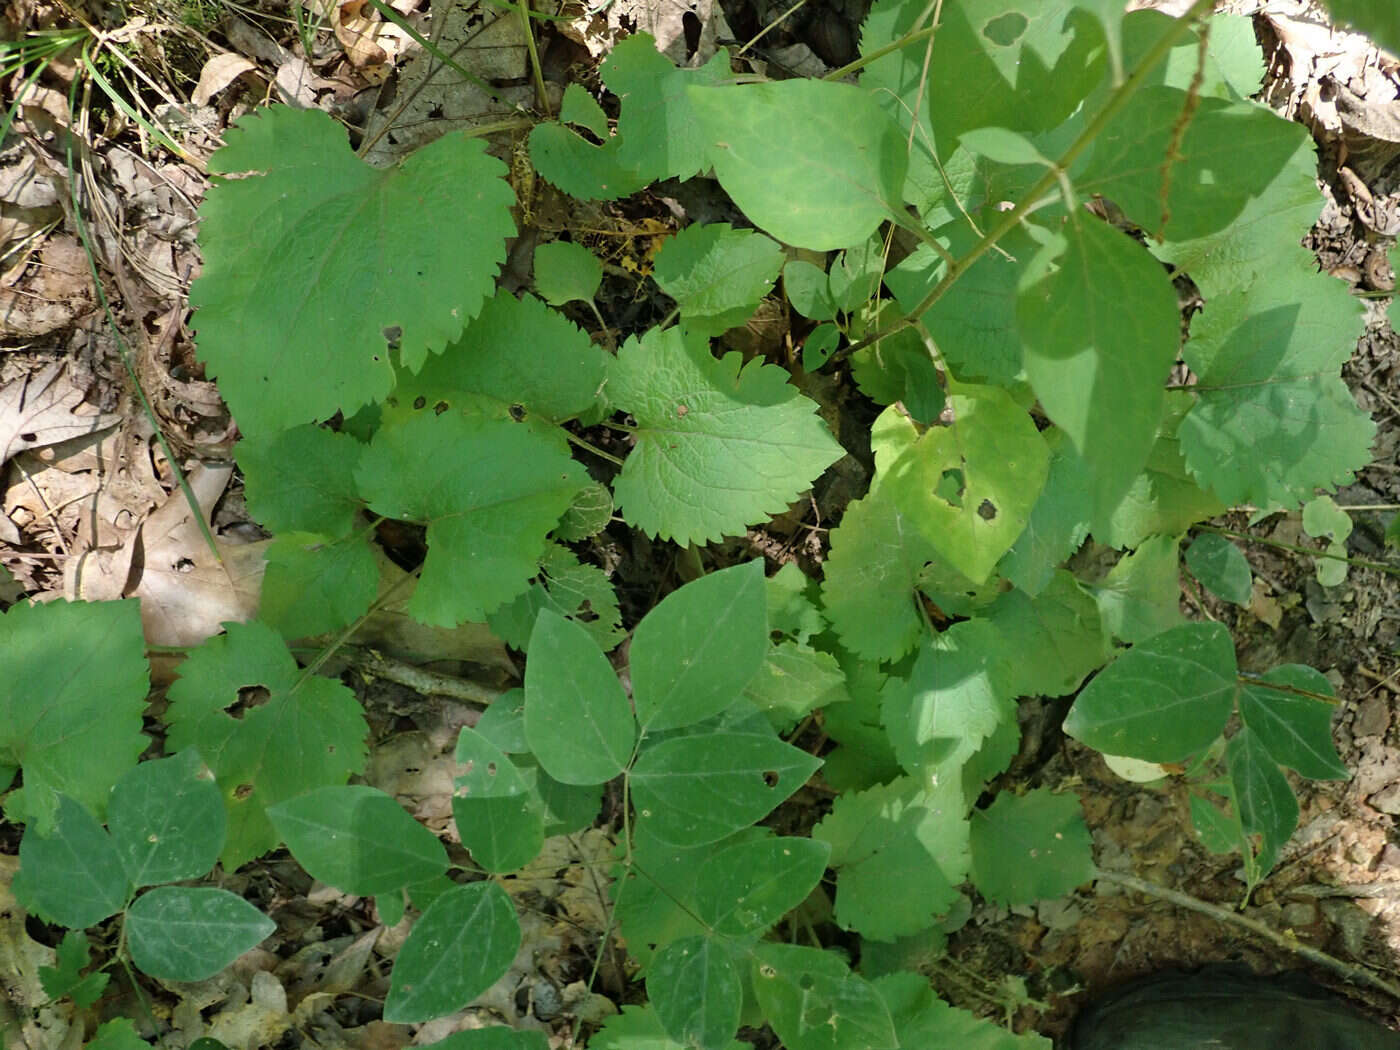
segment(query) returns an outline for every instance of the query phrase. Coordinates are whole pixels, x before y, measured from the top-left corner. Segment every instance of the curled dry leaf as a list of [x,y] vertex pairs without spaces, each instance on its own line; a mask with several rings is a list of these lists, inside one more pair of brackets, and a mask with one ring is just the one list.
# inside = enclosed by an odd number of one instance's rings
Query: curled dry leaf
[[198,82],[191,96],[191,101],[196,105],[201,106],[209,104],[213,97],[244,73],[257,71],[256,65],[246,57],[231,52],[212,56],[202,68]]

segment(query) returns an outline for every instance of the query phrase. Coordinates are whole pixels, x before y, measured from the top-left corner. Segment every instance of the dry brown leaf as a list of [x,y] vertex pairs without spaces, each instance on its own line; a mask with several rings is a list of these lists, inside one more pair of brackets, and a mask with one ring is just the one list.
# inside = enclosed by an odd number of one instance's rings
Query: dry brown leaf
[[243,74],[249,72],[256,72],[257,65],[242,55],[231,53],[223,53],[212,57],[207,61],[201,71],[199,80],[191,95],[191,100],[195,105],[202,106],[209,104],[212,98]]
[[118,423],[121,417],[115,414],[78,415],[74,410],[83,402],[85,395],[73,385],[60,360],[38,372],[15,381],[0,389],[0,465],[22,450],[50,445],[73,438],[92,434]]
[[13,286],[0,288],[0,336],[35,338],[64,328],[94,309],[96,300],[86,254],[76,238],[63,235],[50,238],[39,252],[33,266],[26,267]]

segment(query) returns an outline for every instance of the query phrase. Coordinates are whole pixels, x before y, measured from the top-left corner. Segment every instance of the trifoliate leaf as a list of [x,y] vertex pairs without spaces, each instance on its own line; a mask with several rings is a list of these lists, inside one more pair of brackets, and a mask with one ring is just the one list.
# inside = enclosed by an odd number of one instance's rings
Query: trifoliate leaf
[[196,982],[212,977],[275,931],[276,924],[243,898],[226,890],[209,887],[183,887],[165,886],[144,893],[127,909],[124,928],[133,963],[146,974],[165,981]]
[[424,624],[443,626],[484,619],[484,615],[524,592],[546,545],[546,536],[586,480],[585,472],[552,439],[523,424],[448,411],[444,415],[420,414],[379,431],[359,466],[357,480],[375,512],[392,518],[427,522],[428,552],[419,584],[406,608]]
[[1235,705],[1237,665],[1229,632],[1221,623],[1187,623],[1140,642],[1109,665],[1080,693],[1063,725],[1065,732],[1098,751],[1156,762],[1179,762],[1209,746],[1220,734]]
[[1249,604],[1252,588],[1252,573],[1247,559],[1237,546],[1225,537],[1212,533],[1204,533],[1193,540],[1185,553],[1186,566],[1200,583],[1222,599],[1241,605]]
[[122,859],[106,830],[81,804],[66,796],[59,796],[49,835],[41,834],[36,823],[26,827],[20,845],[20,868],[14,883],[14,894],[24,907],[48,921],[79,930],[99,923],[124,907],[131,885],[123,869]]
[[526,592],[486,616],[491,628],[507,644],[524,652],[528,650],[531,632],[541,611],[550,610],[582,626],[604,652],[615,648],[625,635],[620,626],[620,613],[616,594],[606,572],[596,566],[580,562],[572,551],[559,545],[549,545],[540,563],[540,574]]
[[720,183],[751,221],[784,243],[820,251],[842,248],[862,241],[900,210],[907,163],[906,146],[897,126],[865,89],[845,84],[798,79],[738,86],[688,88],[689,97],[709,148],[709,157]]
[[24,785],[7,795],[4,814],[11,822],[28,824],[44,834],[51,830],[60,794],[75,799],[95,815],[104,814],[111,786],[133,765],[149,742],[140,730],[149,681],[138,601],[125,602],[17,604],[0,617],[0,766],[23,767]]
[[946,772],[938,777],[907,777],[863,792],[841,795],[829,816],[813,829],[812,837],[832,846],[830,865],[838,870],[835,909],[837,923],[874,940],[890,940],[928,928],[960,898],[956,888],[968,874],[968,822],[958,776]]
[[[482,140],[447,134],[386,171],[371,168],[352,153],[343,129],[321,110],[275,107],[244,118],[226,133],[226,145],[209,159],[215,173],[255,172],[243,178],[218,180],[201,209],[202,274],[191,289],[199,351],[243,430],[262,434],[359,408],[388,394],[393,383],[389,344],[396,338],[403,363],[414,369],[456,337],[492,291],[507,239],[516,232],[509,211],[515,200],[502,163],[487,154]],[[445,236],[443,216],[471,216]]]
[[788,384],[785,371],[757,360],[743,366],[737,352],[716,361],[704,340],[675,327],[627,340],[610,369],[607,396],[615,406],[631,413],[638,422],[637,442],[613,488],[625,520],[648,533],[683,544],[705,543],[736,533],[785,509],[821,472],[844,453],[815,412],[816,406]]
[[502,293],[490,301],[458,340],[430,360],[414,375],[400,373],[394,395],[401,411],[433,406],[441,399],[460,392],[483,395],[512,407],[509,415],[516,421],[532,416],[557,423],[576,416],[592,406],[600,392],[609,356],[573,323],[532,296],[517,298]]
[[991,901],[1011,908],[1061,896],[1095,877],[1092,846],[1078,797],[1071,792],[1057,795],[1048,789],[1037,789],[1020,796],[1003,790],[990,808],[974,813],[971,826],[972,878],[980,893]]
[[197,750],[189,749],[171,757],[144,762],[128,772],[114,785],[108,808],[109,830],[131,885],[138,887],[205,876],[215,864],[226,839],[227,817],[214,777]]
[[254,518],[273,533],[304,532],[342,538],[353,530],[363,503],[355,489],[354,473],[365,446],[351,436],[308,424],[282,431],[260,440],[243,440],[236,448],[236,458],[244,475],[247,501]]
[[1048,256],[1030,267],[1017,298],[1016,314],[1029,379],[1048,416],[1070,437],[1089,471],[1093,495],[1092,513],[1096,522],[1108,518],[1148,459],[1164,410],[1164,382],[1179,347],[1179,312],[1176,293],[1161,264],[1130,237],[1086,214],[1074,217],[1063,229],[1064,251],[1052,262]]
[[602,280],[602,265],[594,254],[581,244],[563,241],[553,241],[536,247],[534,259],[536,291],[548,302],[557,306],[573,301],[591,301],[597,292]]
[[779,244],[751,230],[736,230],[724,222],[689,226],[665,242],[656,257],[653,276],[661,290],[677,301],[685,327],[699,333],[716,334],[745,323],[752,316],[762,297],[769,292],[785,260]]
[[1350,775],[1338,756],[1330,728],[1336,708],[1325,700],[1335,694],[1327,678],[1315,669],[1302,665],[1282,665],[1256,678],[1242,681],[1239,699],[1240,718],[1276,763],[1286,766],[1311,779],[1345,779]]
[[[280,840],[265,812],[268,807],[323,786],[341,784],[363,768],[368,730],[360,704],[352,692],[336,680],[302,674],[280,637],[268,626],[256,621],[246,624],[227,624],[227,634],[209,639],[189,654],[169,692],[167,747],[177,751],[197,747],[215,774],[228,814],[228,838],[220,857],[227,871],[278,846]],[[237,718],[227,709],[239,707]]]

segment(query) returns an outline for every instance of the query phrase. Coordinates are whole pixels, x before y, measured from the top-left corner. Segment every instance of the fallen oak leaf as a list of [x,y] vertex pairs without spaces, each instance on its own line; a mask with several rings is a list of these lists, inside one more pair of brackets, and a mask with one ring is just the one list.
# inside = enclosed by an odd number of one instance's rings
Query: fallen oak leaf
[[121,418],[119,414],[79,415],[73,411],[84,401],[85,394],[77,389],[64,371],[64,363],[60,361],[0,388],[0,464],[24,450],[58,443],[73,438],[98,432],[116,424]]

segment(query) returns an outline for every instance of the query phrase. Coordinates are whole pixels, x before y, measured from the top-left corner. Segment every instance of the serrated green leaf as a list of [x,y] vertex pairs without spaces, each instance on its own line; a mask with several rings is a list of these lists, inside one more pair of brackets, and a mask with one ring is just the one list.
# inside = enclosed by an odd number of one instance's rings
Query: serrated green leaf
[[[219,180],[202,205],[200,235],[205,267],[190,291],[200,354],[243,429],[262,434],[356,409],[387,395],[393,383],[387,329],[397,329],[400,357],[412,369],[457,336],[491,291],[514,226],[509,213],[515,199],[501,162],[488,155],[482,140],[447,134],[386,171],[373,169],[352,154],[343,128],[320,110],[275,107],[244,118],[225,134],[226,145],[209,159],[214,173],[256,172],[243,178]],[[442,215],[471,216],[452,236],[443,236]],[[315,377],[316,382],[288,381],[288,377]]]
[[729,950],[719,941],[695,935],[672,942],[659,950],[652,962],[646,982],[650,1002],[669,1037],[684,1046],[702,1050],[717,1050],[730,1044],[739,1025],[743,994],[740,972]]
[[618,122],[620,162],[636,167],[646,182],[670,178],[689,179],[709,166],[705,144],[686,87],[717,84],[732,77],[728,56],[721,48],[704,66],[693,69],[677,68],[670,59],[658,52],[655,40],[647,33],[637,33],[616,44],[600,68],[601,80],[623,102]]
[[527,1030],[516,1030],[503,1026],[493,1026],[485,1028],[460,1031],[434,1043],[424,1045],[424,1050],[431,1048],[438,1050],[549,1050],[548,1040],[544,1032]]
[[797,907],[819,883],[830,856],[829,844],[805,838],[781,837],[738,843],[710,853],[695,877],[695,914],[718,933],[734,937],[757,938],[793,908]]
[[457,340],[412,373],[400,371],[393,395],[401,411],[433,411],[438,402],[460,393],[480,395],[509,407],[512,420],[544,420],[555,423],[575,417],[594,405],[601,387],[610,357],[570,320],[529,294],[520,298],[503,293],[490,300]]
[[937,998],[925,977],[914,972],[897,972],[876,978],[873,983],[889,1010],[902,1047],[956,1047],[960,1050],[1052,1050],[1049,1040],[1032,1032],[1017,1035],[991,1019],[978,1017],[970,1011],[953,1007]]
[[1178,553],[1180,536],[1152,536],[1120,560],[1094,590],[1105,629],[1114,636],[1128,643],[1140,642],[1179,624],[1183,618],[1179,608],[1180,592]]
[[78,930],[91,927],[124,908],[130,886],[117,848],[99,822],[80,804],[65,795],[59,797],[50,833],[45,837],[33,823],[25,829],[19,849],[20,869],[15,877],[14,893],[23,906],[49,921]]
[[1299,813],[1297,799],[1280,767],[1253,732],[1247,726],[1230,739],[1226,749],[1226,758],[1242,828],[1247,835],[1260,837],[1256,855],[1261,874],[1268,872],[1276,862],[1283,846],[1296,830]]
[[1078,797],[1071,792],[1058,795],[1048,789],[1037,789],[1018,796],[1003,790],[990,808],[974,813],[971,825],[972,878],[981,895],[1008,908],[1062,896],[1095,877],[1092,844]]
[[277,924],[242,898],[224,890],[207,887],[157,887],[138,898],[127,911],[124,928],[133,963],[145,973],[158,979],[187,982],[204,980],[216,974],[274,932]]
[[1069,440],[1059,428],[1050,428],[1044,435],[1051,457],[1045,485],[1033,508],[1026,528],[999,563],[997,571],[1033,598],[1051,582],[1060,563],[1077,550],[1087,536],[1090,527],[1089,512],[1092,482],[1087,468]]
[[[85,1044],[88,1050],[141,1050],[149,1046],[137,1033],[131,1020],[124,1018],[104,1022],[99,1026],[92,1040]],[[192,1043],[191,1050],[204,1050],[204,1048],[196,1048]]]
[[669,739],[643,749],[631,773],[632,801],[637,813],[636,823],[664,842],[693,846],[715,841],[763,818],[793,793],[820,767],[820,761],[772,736],[749,733],[717,732]]
[[637,729],[630,702],[608,660],[584,628],[546,609],[540,613],[531,637],[530,654],[525,673],[525,730],[530,749],[550,776],[568,785],[602,784],[621,773],[631,760]]
[[836,660],[831,654],[792,642],[784,642],[771,646],[758,673],[748,684],[743,695],[767,715],[776,730],[785,733],[812,711],[848,699],[844,687],[844,677]]
[[169,758],[144,762],[122,776],[113,787],[108,806],[108,828],[131,885],[139,887],[200,877],[211,871],[225,843],[228,818],[213,774],[196,749],[189,749]]
[[476,621],[524,591],[545,548],[546,536],[587,478],[583,471],[558,445],[525,425],[449,412],[442,415],[423,414],[378,431],[357,472],[358,483],[376,512],[392,518],[427,521],[428,552],[419,584],[406,608],[414,618],[428,625],[452,626],[464,621]]
[[123,773],[134,766],[148,742],[140,730],[149,681],[138,601],[18,603],[0,617],[0,767],[23,767],[25,783],[5,799],[5,815],[11,822],[28,824],[45,833],[52,828],[59,795],[68,795],[99,816],[105,812],[109,789]]
[[598,482],[589,482],[576,496],[560,520],[553,534],[557,540],[572,542],[591,538],[603,530],[612,519],[613,505],[612,494],[606,486]]
[[716,335],[746,322],[753,314],[763,296],[769,292],[785,260],[781,247],[769,238],[750,230],[735,229],[725,222],[689,226],[665,242],[656,256],[653,275],[660,289],[676,301],[685,326],[696,332]]
[[756,360],[745,366],[736,352],[716,361],[705,340],[675,327],[627,340],[610,369],[607,393],[613,405],[632,413],[639,425],[635,444],[613,489],[625,520],[648,533],[683,544],[701,544],[743,531],[746,526],[780,512],[844,453],[815,412],[816,405],[796,392],[783,369]]
[[[607,1018],[601,1029],[594,1034],[589,1043],[591,1050],[687,1050],[669,1038],[653,1006],[622,1006],[620,1013]],[[747,1050],[752,1044],[741,1042],[736,1039],[728,1043],[724,1050]]]
[[275,533],[301,532],[318,533],[337,538],[348,535],[355,526],[362,504],[355,487],[354,472],[365,446],[353,437],[307,423],[257,439],[243,439],[236,448],[236,457],[244,478],[249,509],[256,520]]
[[1300,690],[1326,697],[1335,696],[1328,678],[1315,669],[1302,665],[1282,665],[1254,679],[1246,679],[1240,684],[1239,707],[1241,720],[1274,761],[1312,779],[1330,780],[1345,779],[1350,775],[1337,753],[1331,731],[1335,708],[1324,700],[1290,691]]
[[1010,696],[1040,695],[1065,696],[1077,690],[1087,675],[1101,667],[1109,655],[1106,633],[1095,601],[1066,570],[1058,570],[1044,589],[1034,599],[1015,589],[999,596],[987,610],[986,615],[1001,637],[998,652],[1016,654],[1009,667]]
[[[591,302],[600,287],[602,276],[602,265],[593,253],[581,244],[564,241],[554,241],[537,246],[534,257],[535,289],[547,302],[557,306],[573,301]],[[578,87],[571,83],[568,88]]]
[[907,777],[861,792],[843,794],[829,815],[813,829],[813,838],[831,845],[830,865],[837,869],[836,920],[841,926],[874,940],[887,941],[923,930],[953,906],[960,896],[956,888],[966,878],[969,863],[968,822],[959,778],[949,770],[938,776]]
[[607,139],[609,135],[609,124],[607,115],[600,104],[583,85],[576,82],[570,82],[565,89],[558,116],[561,122],[575,124],[585,128],[601,139]]
[[[189,654],[169,692],[167,748],[178,751],[196,747],[215,773],[228,815],[228,836],[220,859],[228,871],[276,847],[281,841],[265,813],[268,807],[326,785],[341,784],[364,767],[368,729],[361,706],[353,693],[338,681],[302,674],[280,638],[269,626],[256,621],[246,624],[228,623],[225,635],[211,638]],[[237,719],[225,709],[247,703]]]
[[511,647],[528,652],[530,636],[540,612],[547,610],[579,624],[599,646],[610,652],[623,638],[617,597],[606,572],[594,565],[581,563],[573,552],[559,545],[550,545],[540,562],[540,574],[525,593],[488,615],[488,622],[495,633]]
[[521,944],[521,933],[513,905],[504,890],[495,882],[481,882],[456,886],[435,899],[414,926],[396,958],[384,1010],[384,1021],[397,1024],[431,1020],[459,1010],[504,975]]
[[800,644],[806,645],[826,628],[827,621],[818,607],[817,600],[819,593],[817,581],[806,575],[795,562],[788,562],[766,580],[766,587],[769,629],[773,637],[785,636]]
[[1209,746],[1220,734],[1234,706],[1236,690],[1236,662],[1229,632],[1221,623],[1187,623],[1140,642],[1109,665],[1080,693],[1064,723],[1065,732],[1098,751],[1156,762],[1178,762]]
[[313,877],[350,895],[367,896],[389,893],[431,878],[447,869],[448,859],[442,843],[387,793],[366,785],[341,785],[320,788],[269,808],[267,815],[299,864]]
[[773,1029],[787,1050],[890,1050],[899,1044],[887,1007],[873,985],[848,971],[847,965],[834,954],[813,948],[793,945],[765,944],[756,947],[751,978],[756,996]]
[[1148,459],[1164,410],[1164,381],[1178,351],[1180,324],[1176,292],[1161,265],[1136,241],[1086,214],[1074,217],[1062,230],[1063,251],[1052,263],[1049,255],[1030,267],[1018,295],[1016,313],[1027,373],[1046,414],[1070,437],[1092,478],[1094,519],[1106,521]]
[[965,762],[1002,721],[1015,718],[1013,671],[1004,654],[1007,650],[995,626],[984,618],[957,623],[947,630],[924,641],[907,681],[892,678],[884,693],[883,720],[901,765],[912,775],[942,764],[955,768]]
[[762,665],[768,646],[767,609],[762,560],[757,560],[702,576],[667,596],[644,617],[634,630],[629,659],[636,715],[645,732],[689,726],[721,712],[737,699]]
[[862,241],[900,210],[908,155],[898,127],[865,90],[850,85],[799,79],[739,86],[689,88],[689,98],[709,146],[709,157],[720,183],[753,223],[786,243],[815,250],[839,249]]
[[460,731],[454,755],[459,773],[454,779],[452,806],[459,839],[484,869],[499,873],[517,870],[538,855],[544,839],[543,803],[525,775],[493,742],[468,726]]
[[1252,590],[1252,573],[1247,559],[1234,543],[1222,536],[1211,533],[1203,533],[1194,540],[1185,552],[1186,565],[1199,582],[1222,599],[1241,605],[1248,604]]
[[259,603],[259,617],[289,639],[313,637],[346,627],[368,609],[379,591],[380,576],[378,563],[365,535],[337,539],[323,534],[291,532],[278,535],[266,549],[266,561]]
[[44,993],[51,1002],[68,996],[79,1009],[85,1009],[97,1001],[108,983],[109,974],[99,971],[83,976],[81,971],[90,964],[90,944],[86,935],[79,929],[69,929],[55,951],[56,967],[38,966],[38,973]]
[[612,200],[631,195],[650,181],[620,158],[621,139],[616,136],[605,139],[601,146],[596,146],[560,124],[540,123],[531,130],[529,141],[530,160],[533,166],[543,177],[567,194],[581,200]]
[[[877,483],[924,534],[925,540],[955,569],[975,584],[984,583],[999,560],[1024,530],[1048,474],[1049,452],[1028,414],[1000,388],[966,386],[950,393],[948,400],[954,417],[951,424],[929,427],[889,467],[878,466]],[[892,408],[883,413],[884,424],[912,430],[915,425]]]

